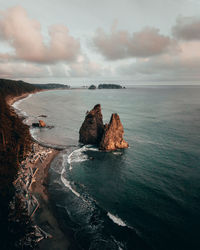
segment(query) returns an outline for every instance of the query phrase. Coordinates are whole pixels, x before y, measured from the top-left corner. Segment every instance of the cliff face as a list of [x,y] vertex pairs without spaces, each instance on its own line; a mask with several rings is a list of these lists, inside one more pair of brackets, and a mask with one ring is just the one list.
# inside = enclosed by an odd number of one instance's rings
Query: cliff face
[[124,148],[128,148],[128,143],[123,139],[124,131],[123,127],[118,114],[112,114],[111,117],[109,124],[106,124],[104,129],[104,133],[101,140],[99,149],[100,148],[102,150],[106,150],[106,151],[119,149]]
[[123,139],[124,130],[118,114],[112,114],[109,124],[105,124],[105,127],[103,124],[101,109],[101,108],[100,104],[98,104],[89,112],[88,112],[82,125],[79,132],[79,141],[83,143],[84,144],[93,144],[98,145],[101,150],[109,151],[110,150],[114,150],[122,148],[126,148],[129,146],[127,142]]
[[84,121],[79,131],[79,141],[84,144],[93,144],[97,145],[99,144],[102,137],[104,131],[104,127],[102,117],[101,108],[100,104],[98,104],[94,106],[94,107],[91,111],[87,113]]
[[[21,119],[13,112],[6,102],[7,96],[16,96],[36,90],[36,88],[31,85],[24,82],[0,79],[0,205],[0,217],[1,245],[1,249],[19,249],[18,244],[26,234],[27,230],[29,230],[30,223],[29,219],[25,214],[22,204],[15,194],[15,189],[12,182],[15,180],[19,167],[19,161],[21,161],[30,149],[31,139],[28,126],[22,123]],[[15,208],[9,205],[12,200],[15,199]]]

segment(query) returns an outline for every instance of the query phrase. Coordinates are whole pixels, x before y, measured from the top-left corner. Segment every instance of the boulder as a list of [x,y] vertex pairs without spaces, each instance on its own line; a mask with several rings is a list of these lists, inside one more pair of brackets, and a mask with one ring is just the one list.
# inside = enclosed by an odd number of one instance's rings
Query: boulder
[[39,120],[39,127],[46,127],[46,124],[43,120]]
[[79,131],[79,142],[83,143],[84,144],[92,144],[99,145],[100,142],[104,131],[103,118],[102,120],[101,106],[102,105],[98,104],[94,106],[94,107],[91,111],[86,113],[86,116],[84,121]]
[[39,127],[39,123],[32,123],[32,127]]
[[124,132],[123,126],[121,122],[118,114],[112,114],[111,117],[109,124],[106,124],[104,128],[104,132],[102,138],[100,142],[99,148],[102,150],[108,151],[113,150],[125,148],[128,148],[129,145],[128,144],[123,138]]

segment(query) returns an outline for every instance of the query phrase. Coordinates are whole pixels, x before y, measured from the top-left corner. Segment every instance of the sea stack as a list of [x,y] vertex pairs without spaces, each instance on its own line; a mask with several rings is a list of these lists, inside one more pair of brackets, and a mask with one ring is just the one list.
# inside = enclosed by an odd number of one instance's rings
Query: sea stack
[[125,148],[128,148],[129,145],[128,144],[123,138],[124,132],[123,126],[121,122],[118,114],[112,114],[111,117],[109,124],[105,124],[104,131],[100,144],[99,148],[102,150],[108,151],[113,150]]
[[87,112],[85,119],[80,129],[79,134],[79,142],[80,142],[84,144],[92,144],[96,145],[100,148],[99,149],[107,151],[119,149],[126,148],[129,146],[127,142],[123,139],[124,130],[118,114],[112,114],[109,124],[103,124],[103,122],[100,103],[94,106],[94,108],[89,112]]
[[99,145],[100,142],[104,131],[103,118],[102,120],[101,106],[102,105],[98,104],[94,106],[94,107],[91,111],[86,113],[86,116],[84,121],[79,131],[79,142],[83,143],[84,144],[90,144]]

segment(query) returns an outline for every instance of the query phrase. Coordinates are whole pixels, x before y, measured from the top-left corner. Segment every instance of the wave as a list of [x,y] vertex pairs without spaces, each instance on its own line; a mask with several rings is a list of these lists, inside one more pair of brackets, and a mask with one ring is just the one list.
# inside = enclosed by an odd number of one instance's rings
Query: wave
[[82,162],[88,160],[88,159],[87,155],[83,154],[83,153],[85,150],[85,146],[79,149],[74,150],[68,157],[67,161],[69,165],[74,162]]
[[73,163],[83,162],[89,160],[88,156],[85,154],[84,153],[84,152],[89,151],[98,151],[98,148],[94,148],[92,145],[87,145],[85,146],[84,146],[80,148],[73,151],[68,157],[67,162],[69,165],[69,169],[71,172],[72,168],[72,163]]
[[108,211],[107,215],[114,223],[119,225],[120,226],[124,227],[128,227],[124,221],[121,221],[123,220],[118,217],[114,215],[109,212]]
[[69,181],[63,176],[65,172],[65,171],[64,167],[61,173],[61,180],[64,185],[68,188],[78,197],[80,197],[80,194],[78,192],[74,190],[70,184],[70,181]]
[[27,113],[18,107],[20,103],[26,99],[26,100],[31,97],[32,97],[33,94],[29,94],[28,96],[17,101],[12,104],[12,106],[15,110],[17,114],[23,117],[27,118],[28,117]]
[[18,105],[23,101],[26,99],[26,100],[30,98],[30,96],[31,98],[33,94],[29,94],[28,96],[17,101],[12,104],[12,107],[18,109]]

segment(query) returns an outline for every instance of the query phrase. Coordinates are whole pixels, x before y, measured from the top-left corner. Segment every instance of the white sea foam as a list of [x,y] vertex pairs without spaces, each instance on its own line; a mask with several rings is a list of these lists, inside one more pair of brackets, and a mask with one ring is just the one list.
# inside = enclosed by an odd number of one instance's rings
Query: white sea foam
[[125,227],[128,226],[124,223],[126,222],[121,221],[123,220],[118,217],[114,215],[109,212],[108,211],[107,215],[114,223],[119,225],[120,226]]
[[32,96],[34,94],[30,94],[25,98],[21,99],[13,103],[12,106],[16,111],[18,114],[24,117],[28,117],[27,113],[23,110],[19,108],[19,104],[25,100],[26,98],[26,100]]
[[33,94],[29,94],[26,98],[21,99],[13,103],[12,106],[13,108],[18,109],[19,104],[26,99],[26,100],[30,98],[30,96],[31,98]]
[[98,149],[96,148],[91,147],[91,145],[88,145],[84,146],[80,148],[73,151],[68,157],[67,162],[69,165],[69,169],[71,172],[72,168],[72,163],[84,162],[85,161],[89,160],[88,156],[85,154],[84,153],[84,152],[89,151],[98,151]]
[[87,155],[83,154],[84,151],[86,151],[85,148],[85,146],[79,149],[74,150],[68,157],[68,161],[67,159],[68,164],[70,164],[74,162],[82,162],[88,160],[88,159]]
[[113,152],[114,155],[122,155],[122,152]]
[[78,197],[80,197],[80,194],[78,192],[74,190],[70,184],[70,183],[64,176],[65,170],[64,167],[61,173],[61,180],[64,185],[68,188]]
[[33,139],[35,139],[37,142],[38,139],[36,135],[36,130],[34,129],[30,129],[30,133]]

